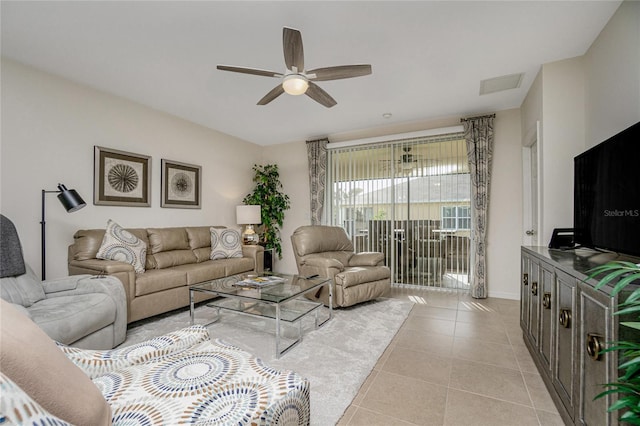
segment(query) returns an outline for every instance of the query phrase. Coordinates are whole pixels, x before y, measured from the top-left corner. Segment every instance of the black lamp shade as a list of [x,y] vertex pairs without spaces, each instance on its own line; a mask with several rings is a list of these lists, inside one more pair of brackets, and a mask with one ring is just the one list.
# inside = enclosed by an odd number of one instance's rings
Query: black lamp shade
[[59,184],[58,189],[60,192],[57,197],[68,213],[74,212],[86,206],[86,204],[79,194],[73,189],[69,190],[63,184]]

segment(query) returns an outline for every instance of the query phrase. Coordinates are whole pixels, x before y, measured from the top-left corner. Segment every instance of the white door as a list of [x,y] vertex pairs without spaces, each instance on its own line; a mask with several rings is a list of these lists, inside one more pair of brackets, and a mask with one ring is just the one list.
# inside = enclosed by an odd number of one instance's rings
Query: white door
[[530,183],[531,189],[531,199],[530,203],[531,213],[531,221],[527,230],[525,230],[525,236],[530,238],[531,245],[539,245],[538,218],[538,199],[539,195],[538,184],[538,144],[537,141],[530,147],[531,153],[531,179]]
[[540,245],[539,232],[539,201],[538,158],[538,141],[537,136],[539,133],[539,121],[538,123],[535,136],[531,144],[523,149],[523,221],[524,229],[522,241],[525,246],[535,246]]

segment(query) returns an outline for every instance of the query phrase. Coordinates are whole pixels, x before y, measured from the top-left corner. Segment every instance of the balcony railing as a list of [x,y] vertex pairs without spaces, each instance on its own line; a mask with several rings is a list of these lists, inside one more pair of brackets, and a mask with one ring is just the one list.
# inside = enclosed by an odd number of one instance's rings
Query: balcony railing
[[434,220],[369,220],[366,229],[361,229],[352,233],[356,251],[379,251],[385,253],[386,263],[392,270],[394,283],[423,286],[454,288],[468,288],[468,279],[470,260],[470,239],[467,231],[458,231],[444,230],[440,228],[440,221]]

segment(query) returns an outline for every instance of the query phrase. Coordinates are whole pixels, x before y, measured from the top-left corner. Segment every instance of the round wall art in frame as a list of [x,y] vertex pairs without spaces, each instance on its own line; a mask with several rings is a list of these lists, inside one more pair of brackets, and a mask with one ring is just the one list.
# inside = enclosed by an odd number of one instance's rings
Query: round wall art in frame
[[201,208],[201,167],[196,165],[188,164],[162,159],[161,162],[161,207],[184,208]]
[[150,186],[151,157],[149,156],[95,146],[94,151],[94,204],[99,205],[142,206],[147,207],[151,205],[150,200],[151,191]]

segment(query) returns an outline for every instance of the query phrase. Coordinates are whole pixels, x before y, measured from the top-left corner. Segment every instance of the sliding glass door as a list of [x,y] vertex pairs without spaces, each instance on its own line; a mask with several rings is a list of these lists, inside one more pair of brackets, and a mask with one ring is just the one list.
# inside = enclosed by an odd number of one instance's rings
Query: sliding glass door
[[399,140],[376,144],[329,149],[328,197],[329,219],[331,224],[344,227],[353,240],[356,251],[380,251],[384,253],[395,284],[460,288],[467,288],[468,284],[471,213],[470,200],[470,181],[465,142],[461,133],[433,137]]

